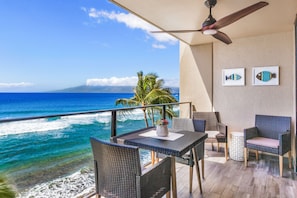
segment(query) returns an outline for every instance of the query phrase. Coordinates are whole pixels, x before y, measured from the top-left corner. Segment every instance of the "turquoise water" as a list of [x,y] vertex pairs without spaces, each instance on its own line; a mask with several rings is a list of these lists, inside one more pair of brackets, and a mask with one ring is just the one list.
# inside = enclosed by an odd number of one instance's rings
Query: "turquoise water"
[[[92,155],[89,140],[90,137],[95,137],[109,141],[110,133],[110,113],[101,113],[99,114],[91,114],[25,121],[0,124],[0,173],[5,174],[10,178],[17,187],[20,192],[37,184],[50,181],[56,178],[65,176],[78,171],[85,167],[93,167]],[[70,93],[0,93],[0,119],[57,114],[72,112],[117,108],[114,104],[116,99],[121,98],[130,98],[133,94],[113,94],[91,93],[76,94]],[[138,110],[132,114],[118,117],[117,128],[118,134],[131,131],[145,127],[142,111]],[[142,161],[148,160],[148,152],[142,150]]]

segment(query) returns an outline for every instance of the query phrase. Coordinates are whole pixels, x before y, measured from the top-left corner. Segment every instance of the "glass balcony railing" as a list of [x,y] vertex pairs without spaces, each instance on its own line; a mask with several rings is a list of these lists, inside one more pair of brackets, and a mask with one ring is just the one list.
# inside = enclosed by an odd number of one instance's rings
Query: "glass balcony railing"
[[[0,119],[0,174],[4,174],[16,187],[20,194],[19,197],[37,197],[42,194],[44,196],[54,197],[56,193],[64,194],[71,197],[74,197],[82,193],[88,194],[94,190],[93,164],[92,155],[89,138],[94,137],[108,141],[110,137],[147,127],[145,123],[143,110],[145,109],[148,114],[148,126],[153,126],[156,120],[162,118],[167,118],[171,125],[171,119],[164,113],[170,106],[177,116],[181,113],[191,116],[191,102],[181,102],[177,103],[150,105],[143,107],[133,107],[79,112],[22,118],[4,119]],[[141,150],[141,159],[144,164],[150,161],[150,155],[148,151]]]

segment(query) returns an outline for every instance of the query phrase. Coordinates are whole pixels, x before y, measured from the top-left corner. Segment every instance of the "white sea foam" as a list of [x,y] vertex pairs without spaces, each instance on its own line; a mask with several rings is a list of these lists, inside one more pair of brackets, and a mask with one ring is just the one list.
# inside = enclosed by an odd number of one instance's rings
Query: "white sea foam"
[[19,134],[33,132],[41,132],[55,130],[63,129],[69,127],[69,123],[58,120],[48,121],[45,119],[36,119],[38,120],[23,121],[6,123],[0,124],[0,136],[3,136],[13,134]]
[[[73,125],[89,125],[97,122],[98,123],[109,124],[111,121],[111,112],[105,112],[103,113],[91,114],[87,114],[61,117],[60,119],[38,119],[25,121],[21,121],[5,123],[0,124],[0,136],[4,136],[14,134],[20,134],[34,132],[43,132],[57,130],[61,130],[72,126]],[[119,122],[124,122],[128,120],[139,120],[143,119],[143,114],[141,110],[138,110],[131,113],[118,114],[117,118]]]
[[132,120],[143,120],[144,118],[143,111],[140,109],[136,109],[131,112],[122,112],[118,113],[117,117],[118,121],[125,122],[123,121]]
[[84,114],[82,115],[66,116],[61,118],[61,120],[70,124],[70,125],[74,124],[87,125],[94,123],[94,122],[97,118],[100,115],[96,114]]

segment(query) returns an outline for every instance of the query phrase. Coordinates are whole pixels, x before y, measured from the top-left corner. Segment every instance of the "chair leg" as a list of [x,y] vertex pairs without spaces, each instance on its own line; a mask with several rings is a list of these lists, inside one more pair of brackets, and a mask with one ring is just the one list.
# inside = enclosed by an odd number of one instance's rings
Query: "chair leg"
[[213,142],[211,142],[212,150],[213,151],[214,151],[214,147]]
[[291,151],[289,151],[288,154],[288,159],[289,163],[288,161],[289,165],[289,169],[293,168],[292,167],[291,161],[292,163],[291,156],[292,158],[291,153]]
[[244,160],[245,166],[246,168],[248,164],[247,163],[248,154],[248,150],[245,146],[244,149]]
[[282,177],[283,173],[283,156],[281,155],[279,155],[279,165],[280,177]]
[[160,158],[155,158],[155,162],[158,163],[160,160]]
[[255,151],[256,157],[256,161],[260,160],[259,159],[259,154],[258,150]]
[[204,175],[204,158],[202,158],[201,161],[201,167],[202,171],[201,169],[202,175],[203,180],[205,178]]
[[226,141],[225,146],[225,158],[227,162],[228,159],[228,145]]
[[196,166],[196,172],[198,180],[199,187],[200,191],[200,194],[202,194],[202,187],[200,174],[199,165],[197,154],[195,150],[196,149],[192,149],[193,151],[195,164]]
[[153,151],[151,151],[151,162],[153,166],[155,162],[155,152]]
[[170,198],[170,193],[172,192],[168,191],[166,194],[166,198]]
[[190,166],[189,173],[189,192],[192,193],[192,189],[193,177],[193,166]]
[[219,152],[220,146],[219,147],[219,142],[217,142],[217,152]]

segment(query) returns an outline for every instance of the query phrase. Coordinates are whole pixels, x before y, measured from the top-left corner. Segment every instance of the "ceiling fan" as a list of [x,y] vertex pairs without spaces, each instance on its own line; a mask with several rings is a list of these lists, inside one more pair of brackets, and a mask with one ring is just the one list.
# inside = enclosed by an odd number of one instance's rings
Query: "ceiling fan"
[[206,35],[211,35],[215,38],[227,44],[228,44],[232,43],[231,39],[224,33],[220,31],[219,30],[219,29],[231,24],[244,17],[268,5],[268,3],[263,1],[261,1],[229,15],[220,19],[217,21],[213,18],[212,13],[212,8],[216,5],[217,1],[218,0],[207,0],[203,3],[209,8],[209,15],[205,21],[203,22],[202,27],[201,29],[193,30],[179,30],[157,31],[152,31],[152,33],[182,33],[197,32],[197,31],[201,32]]

